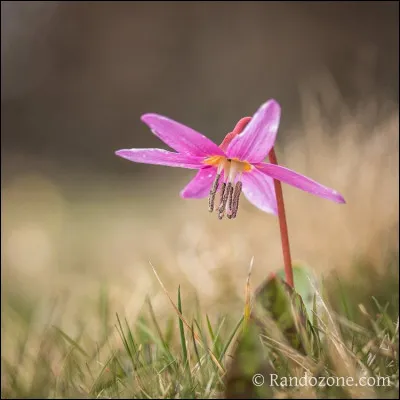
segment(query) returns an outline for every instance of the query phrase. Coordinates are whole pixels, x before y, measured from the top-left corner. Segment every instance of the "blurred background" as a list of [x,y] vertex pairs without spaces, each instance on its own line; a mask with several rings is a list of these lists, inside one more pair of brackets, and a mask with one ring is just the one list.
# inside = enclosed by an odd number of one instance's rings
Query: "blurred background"
[[39,330],[51,319],[73,335],[78,320],[92,321],[99,297],[106,291],[111,314],[122,313],[133,321],[142,307],[146,295],[150,295],[157,315],[173,312],[151,270],[150,261],[172,294],[179,286],[187,302],[197,297],[204,310],[213,314],[242,310],[245,282],[251,258],[254,257],[252,283],[253,289],[272,271],[282,267],[278,220],[243,201],[236,221],[219,220],[207,211],[207,200],[182,200],[178,192],[195,175],[193,171],[130,163],[114,155],[115,149],[137,147],[165,147],[139,119],[144,112],[160,113],[183,123],[219,142],[243,115],[251,115],[270,97],[279,101],[283,110],[276,148],[280,163],[341,192],[348,204],[339,205],[284,186],[293,258],[304,263],[329,284],[339,276],[350,283],[354,296],[365,293],[398,298],[398,130],[399,2],[6,2],[1,3],[1,188],[2,332],[9,354],[26,314]]

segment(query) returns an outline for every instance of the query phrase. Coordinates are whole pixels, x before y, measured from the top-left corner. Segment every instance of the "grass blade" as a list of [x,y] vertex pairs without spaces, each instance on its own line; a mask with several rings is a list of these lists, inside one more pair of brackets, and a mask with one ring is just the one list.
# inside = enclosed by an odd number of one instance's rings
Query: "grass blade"
[[78,350],[82,354],[86,357],[90,357],[89,356],[83,348],[74,340],[59,328],[58,327],[53,325],[52,327],[56,330],[56,332],[60,334],[64,339]]
[[222,362],[222,360],[226,353],[233,339],[244,320],[244,316],[242,316],[234,328],[226,343],[221,352],[219,357],[219,361]]
[[[183,362],[185,366],[186,367],[188,360],[187,355],[187,351],[185,335],[183,323],[181,319],[179,317],[179,326],[181,343],[183,358]],[[182,305],[181,300],[180,285],[178,288],[178,309],[181,314],[182,314]]]

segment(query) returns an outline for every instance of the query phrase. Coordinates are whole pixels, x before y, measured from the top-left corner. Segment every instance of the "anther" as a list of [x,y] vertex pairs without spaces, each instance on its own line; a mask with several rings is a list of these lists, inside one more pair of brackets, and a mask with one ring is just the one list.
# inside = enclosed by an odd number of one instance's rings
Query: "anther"
[[221,206],[223,203],[224,196],[226,187],[226,183],[223,183],[221,187],[220,196],[220,203],[218,209],[219,213],[218,214],[218,218],[221,219],[223,218],[223,212],[221,215]]
[[215,196],[218,189],[219,180],[220,178],[220,174],[217,174],[214,181],[209,194],[209,211],[212,212],[213,212],[214,208]]
[[230,220],[232,218],[233,212],[233,197],[234,189],[232,185],[230,183],[227,203],[227,216]]
[[219,211],[218,218],[221,219],[222,219],[224,215],[227,202],[229,194],[230,191],[232,186],[229,182],[227,186],[224,182],[221,193],[221,198],[219,207]]
[[240,181],[236,183],[235,188],[233,195],[232,206],[231,211],[232,209],[232,214],[231,218],[235,218],[236,217],[239,205],[239,200],[242,189],[242,181],[241,183]]
[[222,219],[223,215],[221,217],[220,213],[221,205],[223,202],[223,200],[225,192],[226,187],[226,183],[222,183],[220,193],[220,203],[218,207],[218,218],[221,219]]

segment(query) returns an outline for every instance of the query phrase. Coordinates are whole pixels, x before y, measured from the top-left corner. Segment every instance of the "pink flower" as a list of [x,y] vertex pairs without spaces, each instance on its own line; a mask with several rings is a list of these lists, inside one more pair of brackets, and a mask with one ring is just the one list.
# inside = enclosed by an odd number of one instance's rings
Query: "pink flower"
[[141,118],[160,139],[177,152],[172,152],[160,149],[124,149],[116,151],[116,155],[136,162],[185,168],[198,170],[197,174],[180,193],[182,198],[203,198],[209,195],[209,211],[214,211],[216,192],[220,192],[219,204],[217,208],[219,218],[222,219],[225,213],[230,218],[235,218],[237,213],[240,195],[242,191],[247,199],[258,208],[266,212],[277,214],[277,206],[273,178],[320,197],[340,203],[346,203],[339,193],[287,168],[264,162],[275,142],[280,118],[280,106],[275,100],[269,100],[261,106],[252,118],[247,117],[240,120],[233,131],[226,136],[220,147],[203,135],[188,127],[163,116],[155,114],[145,114]]

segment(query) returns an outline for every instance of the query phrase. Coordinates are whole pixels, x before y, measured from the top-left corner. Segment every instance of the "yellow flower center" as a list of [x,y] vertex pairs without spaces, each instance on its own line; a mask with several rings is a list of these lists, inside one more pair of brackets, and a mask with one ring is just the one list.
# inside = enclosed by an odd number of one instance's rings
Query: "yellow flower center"
[[[203,162],[207,165],[218,167],[225,170],[226,168],[230,169],[233,168],[238,172],[236,173],[242,172],[246,172],[250,171],[252,167],[251,164],[245,161],[240,161],[239,159],[235,158],[229,159],[223,156],[213,156],[206,158]],[[229,173],[229,171],[226,171],[227,172]]]

